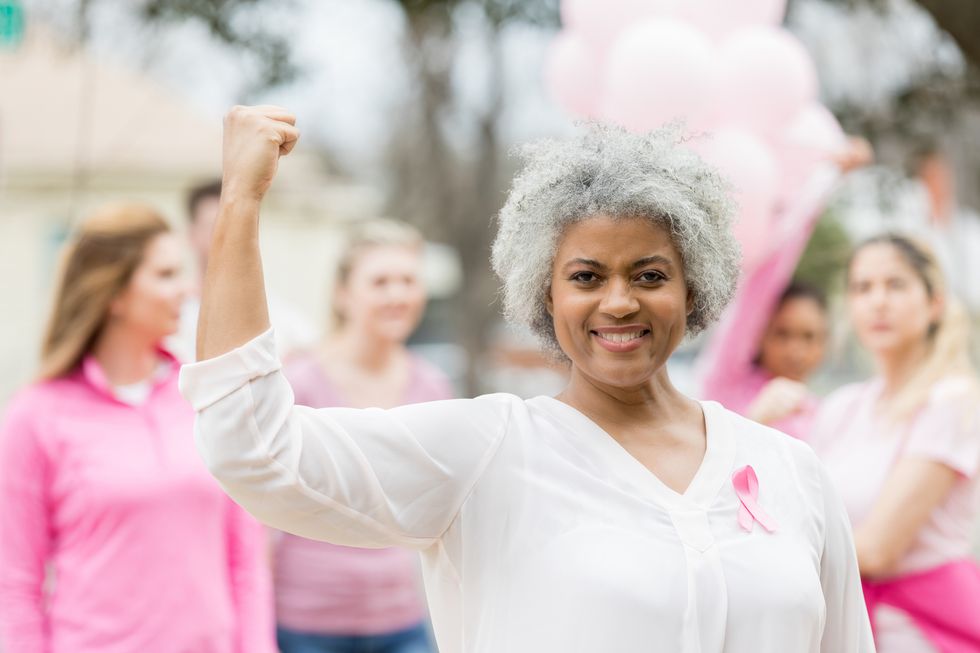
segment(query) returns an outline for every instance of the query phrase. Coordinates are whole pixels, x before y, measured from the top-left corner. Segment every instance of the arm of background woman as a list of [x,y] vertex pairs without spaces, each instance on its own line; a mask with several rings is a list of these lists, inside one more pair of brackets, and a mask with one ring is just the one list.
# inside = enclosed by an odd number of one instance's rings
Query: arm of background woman
[[821,653],[874,653],[875,649],[856,558],[849,519],[843,504],[824,469],[820,465],[820,478],[824,507],[824,545],[820,563],[820,579],[826,606],[826,616],[823,635],[821,641]]
[[229,498],[227,504],[226,528],[227,550],[232,598],[235,610],[236,636],[235,653],[275,653],[277,649],[275,639],[275,625],[270,566],[268,556],[266,529]]
[[699,363],[703,397],[725,403],[731,392],[740,390],[739,384],[751,374],[760,342],[781,294],[789,284],[813,231],[827,197],[839,174],[835,170],[826,170],[814,179],[792,208],[781,216],[781,220],[789,223],[791,228],[783,229],[781,239],[777,233],[778,241],[770,243],[770,254],[741,280],[735,297],[712,335]]
[[937,461],[907,457],[899,461],[889,475],[868,518],[855,532],[855,540],[859,564],[862,575],[869,578],[876,578],[890,575],[913,543],[934,508],[945,500],[961,475],[945,464]]
[[775,230],[768,257],[742,280],[736,295],[721,322],[714,331],[699,364],[703,397],[724,402],[729,392],[752,371],[754,357],[781,293],[789,284],[830,194],[841,175],[870,164],[874,158],[873,150],[866,139],[851,136],[844,147],[834,158],[835,167],[817,171],[798,193],[793,194],[794,202],[778,218],[783,228]]
[[299,137],[294,118],[287,110],[274,106],[241,107],[236,105],[224,119],[222,194],[204,282],[198,327],[197,360],[205,360],[229,351],[270,328],[259,246],[258,224],[260,204],[276,173],[279,157],[290,152]]
[[940,382],[933,388],[928,403],[919,412],[909,427],[902,455],[889,474],[869,516],[855,533],[859,561],[862,575],[872,578],[890,575],[911,547],[933,510],[945,501],[959,480],[976,475],[980,463],[980,405],[973,382],[965,378],[951,378]]
[[23,653],[47,653],[49,644],[43,592],[45,568],[51,545],[48,498],[50,478],[49,460],[37,438],[36,418],[41,411],[28,400],[18,397],[12,401],[0,432],[0,544],[0,622],[3,627],[0,648],[4,651]]

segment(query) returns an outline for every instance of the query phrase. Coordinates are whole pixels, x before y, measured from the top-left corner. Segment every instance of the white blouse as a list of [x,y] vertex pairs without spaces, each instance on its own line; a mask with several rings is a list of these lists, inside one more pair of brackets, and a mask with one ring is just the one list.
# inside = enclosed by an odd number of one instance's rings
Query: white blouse
[[[525,400],[506,394],[413,405],[390,410],[295,407],[292,391],[281,372],[272,330],[218,358],[183,367],[181,390],[198,412],[196,438],[209,468],[232,497],[268,525],[306,537],[357,546],[407,546],[421,551],[432,621],[442,653],[866,653],[874,652],[846,513],[812,452],[803,444],[706,401],[707,448],[702,465],[684,494],[671,490],[585,415],[552,397]],[[777,525],[773,533],[754,521],[750,531],[739,525],[739,500],[732,483],[733,472],[750,464],[759,478],[758,505]]]

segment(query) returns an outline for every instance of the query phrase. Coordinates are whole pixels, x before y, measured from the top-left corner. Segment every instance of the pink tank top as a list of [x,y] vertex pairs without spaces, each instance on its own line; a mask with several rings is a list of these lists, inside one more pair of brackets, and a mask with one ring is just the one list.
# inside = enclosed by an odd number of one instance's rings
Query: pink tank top
[[[277,620],[280,626],[299,631],[335,635],[374,635],[394,632],[416,625],[424,620],[426,613],[421,585],[417,553],[398,548],[364,549],[335,545],[283,533],[278,535],[274,555]],[[310,354],[301,354],[291,359],[284,371],[294,390],[296,403],[317,408],[347,405],[347,403],[323,372],[316,358]],[[420,358],[413,358],[410,384],[403,403],[408,404],[452,398],[452,392],[447,377]]]

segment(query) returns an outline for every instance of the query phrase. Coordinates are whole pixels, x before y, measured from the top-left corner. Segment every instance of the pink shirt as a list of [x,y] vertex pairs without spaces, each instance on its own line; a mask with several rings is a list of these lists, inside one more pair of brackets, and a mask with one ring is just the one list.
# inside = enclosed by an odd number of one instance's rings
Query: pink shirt
[[[853,525],[858,527],[868,518],[890,472],[899,458],[906,456],[938,461],[957,471],[961,476],[946,500],[935,508],[896,570],[900,576],[931,569],[968,557],[978,508],[977,481],[980,464],[980,408],[970,399],[968,382],[961,378],[949,378],[935,385],[928,402],[909,423],[891,425],[874,410],[883,386],[879,380],[847,386],[830,395],[824,402],[814,422],[811,442],[823,461],[844,502]],[[876,620],[881,651],[928,651],[933,649],[906,642],[921,641],[921,636],[906,619],[887,611]],[[896,642],[888,647],[882,642]]]
[[220,491],[194,448],[193,412],[177,391],[178,364],[171,358],[144,402],[134,406],[117,399],[94,358],[86,359],[80,369],[66,377],[29,386],[12,399],[0,432],[0,621],[3,651],[24,653],[270,653],[274,650],[268,570],[264,561],[264,535],[259,525]]
[[[815,175],[801,192],[796,203],[778,217],[783,229],[773,234],[769,254],[760,264],[741,279],[736,295],[718,325],[712,332],[698,363],[702,397],[717,401],[729,409],[744,415],[756,397],[771,377],[754,363],[762,338],[782,294],[790,282],[815,226],[827,197],[839,174],[834,170],[825,170]],[[816,396],[809,396],[800,411],[770,426],[801,439],[805,438],[817,406]]]
[[[299,631],[341,635],[365,635],[390,633],[416,625],[425,619],[426,612],[420,582],[418,553],[400,548],[365,549],[341,546],[283,533],[278,542],[274,561],[277,619],[281,626]],[[319,408],[350,405],[324,374],[314,355],[306,354],[291,359],[284,370],[299,404]],[[452,394],[448,381],[442,373],[419,358],[413,358],[412,378],[402,404],[410,404],[451,398]]]

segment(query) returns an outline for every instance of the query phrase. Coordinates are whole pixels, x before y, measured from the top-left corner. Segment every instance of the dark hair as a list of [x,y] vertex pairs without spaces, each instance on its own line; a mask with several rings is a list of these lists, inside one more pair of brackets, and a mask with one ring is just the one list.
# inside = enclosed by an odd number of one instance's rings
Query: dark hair
[[192,223],[196,220],[196,212],[201,202],[212,197],[219,198],[221,194],[222,184],[220,179],[214,179],[197,185],[193,187],[187,192],[186,200],[187,220]]
[[796,299],[808,299],[814,301],[825,313],[828,309],[828,304],[826,295],[824,291],[815,285],[802,281],[793,281],[785,289],[780,297],[776,307],[777,311],[790,301]]

